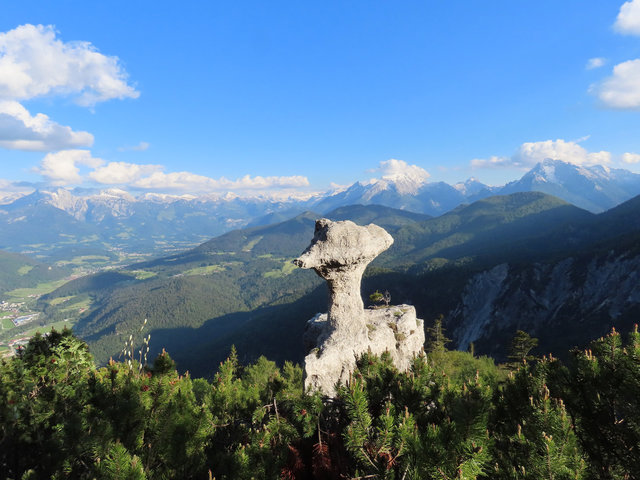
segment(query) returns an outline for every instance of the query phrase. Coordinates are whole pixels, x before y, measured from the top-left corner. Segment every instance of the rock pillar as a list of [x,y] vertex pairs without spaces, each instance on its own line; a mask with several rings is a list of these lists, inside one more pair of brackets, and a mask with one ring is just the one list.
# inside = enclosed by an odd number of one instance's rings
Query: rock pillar
[[303,268],[310,268],[327,281],[329,289],[329,303],[328,314],[318,314],[308,322],[305,343],[310,351],[305,358],[305,390],[319,390],[330,396],[335,393],[335,384],[339,381],[346,382],[355,367],[357,357],[368,351],[378,355],[388,350],[397,368],[408,369],[411,359],[422,349],[424,342],[423,321],[416,318],[414,307],[407,305],[371,310],[364,310],[361,294],[361,278],[367,265],[393,243],[393,238],[383,229],[376,225],[359,226],[350,221],[333,222],[327,219],[321,219],[316,222],[315,233],[310,245],[294,263]]

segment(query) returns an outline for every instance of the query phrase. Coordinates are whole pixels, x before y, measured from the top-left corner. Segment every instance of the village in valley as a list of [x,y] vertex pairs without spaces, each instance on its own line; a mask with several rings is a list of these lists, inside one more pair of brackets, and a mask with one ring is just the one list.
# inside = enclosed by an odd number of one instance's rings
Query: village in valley
[[[41,313],[32,311],[26,306],[26,302],[3,301],[0,301],[0,315],[2,331],[24,326],[38,319]],[[26,335],[16,338],[12,338],[8,340],[0,340],[0,356],[4,357],[13,355],[19,346],[27,343],[31,335]]]

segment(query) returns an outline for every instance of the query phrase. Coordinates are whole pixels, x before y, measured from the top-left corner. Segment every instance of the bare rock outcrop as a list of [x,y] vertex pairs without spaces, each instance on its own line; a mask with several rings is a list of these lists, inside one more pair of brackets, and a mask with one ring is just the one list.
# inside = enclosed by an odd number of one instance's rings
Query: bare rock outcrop
[[304,340],[308,353],[305,359],[305,390],[318,390],[328,395],[334,395],[337,381],[346,382],[355,367],[357,358],[368,351],[378,355],[388,350],[397,368],[404,370],[410,366],[411,359],[422,349],[424,342],[423,320],[417,319],[413,306],[404,305],[365,311],[361,295],[361,278],[368,264],[393,243],[393,238],[383,229],[376,225],[359,226],[349,221],[332,222],[326,219],[321,219],[316,222],[314,237],[310,245],[294,263],[303,268],[311,268],[327,281],[329,289],[329,308],[327,314],[318,314],[308,322]]

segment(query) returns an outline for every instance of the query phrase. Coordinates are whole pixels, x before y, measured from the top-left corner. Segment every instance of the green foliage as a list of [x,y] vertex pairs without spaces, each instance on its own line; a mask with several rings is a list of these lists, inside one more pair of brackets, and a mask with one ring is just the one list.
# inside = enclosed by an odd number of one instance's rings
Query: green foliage
[[636,326],[624,343],[620,334],[613,329],[610,334],[591,343],[587,350],[573,350],[572,360],[567,368],[559,369],[555,377],[554,387],[565,401],[568,410],[576,420],[576,432],[589,461],[589,469],[592,477],[606,480],[615,479],[637,478],[640,474],[640,336]]
[[179,375],[166,351],[157,358],[152,369],[111,361],[106,367],[96,368],[85,344],[67,330],[34,337],[18,356],[0,363],[0,468],[6,478],[43,479],[47,478],[110,479],[276,479],[329,478],[526,480],[613,479],[637,479],[639,454],[640,336],[634,331],[625,344],[616,332],[593,343],[590,350],[575,353],[569,368],[552,358],[529,362],[507,375],[489,359],[446,350],[416,357],[407,373],[396,370],[388,352],[379,357],[367,354],[360,358],[349,382],[338,386],[335,399],[302,392],[302,369],[288,362],[281,368],[263,356],[250,365],[242,365],[234,348],[210,381]]
[[495,392],[495,408],[489,425],[495,440],[493,451],[495,463],[491,478],[502,479],[563,479],[567,480],[585,478],[585,461],[578,444],[573,423],[562,399],[552,397],[548,384],[551,371],[558,365],[546,360],[532,367],[524,365],[515,373],[511,373],[508,381]]
[[433,326],[427,328],[425,332],[426,341],[425,344],[425,352],[433,354],[442,354],[446,349],[446,345],[452,341],[445,336],[445,330],[442,325],[443,315],[441,315],[434,320]]
[[146,476],[140,460],[136,455],[132,456],[122,444],[117,443],[108,449],[105,459],[98,464],[98,469],[101,480],[146,480]]
[[377,289],[374,293],[369,295],[369,301],[374,305],[382,303],[384,300],[384,295],[380,292]]
[[518,330],[514,336],[510,346],[508,358],[516,364],[521,364],[526,361],[534,358],[528,354],[538,345],[538,339],[530,336],[526,331]]

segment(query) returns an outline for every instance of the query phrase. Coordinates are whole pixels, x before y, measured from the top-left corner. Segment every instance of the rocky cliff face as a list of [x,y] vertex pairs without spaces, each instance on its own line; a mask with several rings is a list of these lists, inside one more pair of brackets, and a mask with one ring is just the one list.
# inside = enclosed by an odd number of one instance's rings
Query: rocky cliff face
[[640,317],[640,254],[631,250],[620,252],[611,250],[594,255],[577,256],[547,263],[536,263],[523,267],[502,264],[472,277],[468,282],[458,305],[448,316],[449,331],[458,349],[466,350],[473,341],[477,351],[501,358],[505,356],[511,339],[516,330],[521,329],[540,339],[541,353],[552,351],[556,353],[566,352],[566,345],[582,345],[597,335],[604,335],[613,326],[622,331],[628,330]]

